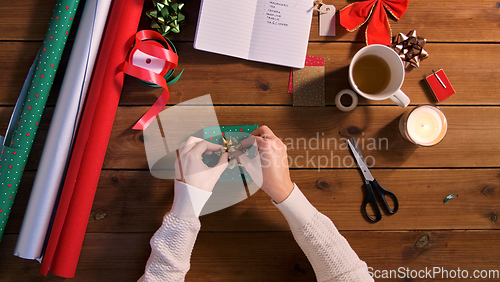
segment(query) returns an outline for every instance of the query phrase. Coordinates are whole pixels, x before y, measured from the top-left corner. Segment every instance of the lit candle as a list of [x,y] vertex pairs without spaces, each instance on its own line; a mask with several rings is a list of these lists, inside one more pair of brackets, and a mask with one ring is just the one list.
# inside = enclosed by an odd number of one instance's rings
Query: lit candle
[[431,146],[440,142],[445,136],[447,129],[447,121],[445,116],[441,110],[437,107],[429,105],[424,105],[416,107],[412,110],[406,112],[402,117],[400,121],[400,131],[404,138],[415,144],[423,146]]

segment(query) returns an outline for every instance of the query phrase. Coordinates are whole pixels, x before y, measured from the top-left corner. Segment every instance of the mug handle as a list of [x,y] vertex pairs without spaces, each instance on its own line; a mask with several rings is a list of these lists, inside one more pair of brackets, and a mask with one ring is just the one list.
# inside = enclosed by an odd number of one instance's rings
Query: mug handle
[[410,100],[408,96],[403,92],[399,89],[392,95],[394,96],[389,97],[390,100],[400,107],[404,108],[410,104]]

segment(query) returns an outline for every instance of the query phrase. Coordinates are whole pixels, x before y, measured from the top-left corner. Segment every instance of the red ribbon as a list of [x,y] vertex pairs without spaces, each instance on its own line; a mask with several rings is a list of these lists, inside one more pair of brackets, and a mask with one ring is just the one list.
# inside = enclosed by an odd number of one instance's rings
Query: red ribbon
[[[150,30],[144,30],[136,33],[135,38],[135,45],[130,52],[130,54],[126,62],[124,63],[123,72],[129,75],[148,82],[153,83],[163,88],[164,90],[158,99],[151,107],[139,120],[131,129],[142,130],[146,129],[156,116],[158,114],[163,110],[169,99],[169,92],[167,87],[167,83],[164,76],[168,71],[176,68],[178,63],[178,56],[173,50],[172,46],[158,32]],[[165,61],[165,65],[161,73],[158,74],[148,69],[142,68],[133,64],[132,61],[133,54],[138,50],[151,56]],[[165,44],[170,48],[166,49],[160,42]]]
[[368,21],[370,21],[366,29],[366,41],[367,45],[376,44],[391,45],[391,40],[392,36],[388,18],[386,12],[386,10],[394,16],[398,20],[403,16],[407,9],[409,0],[367,0],[369,1],[358,2],[351,4],[344,8],[339,12],[340,16],[340,24],[350,32],[354,31]]

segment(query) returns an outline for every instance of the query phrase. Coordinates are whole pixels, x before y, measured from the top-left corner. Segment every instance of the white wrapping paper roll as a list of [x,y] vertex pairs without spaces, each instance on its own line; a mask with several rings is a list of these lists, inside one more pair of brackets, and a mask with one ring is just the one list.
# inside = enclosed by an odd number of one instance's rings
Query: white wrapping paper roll
[[13,255],[27,259],[40,259],[43,255],[43,249],[52,214],[66,167],[70,150],[93,71],[103,32],[112,0],[87,0],[84,9],[63,81],[39,165],[15,250]]

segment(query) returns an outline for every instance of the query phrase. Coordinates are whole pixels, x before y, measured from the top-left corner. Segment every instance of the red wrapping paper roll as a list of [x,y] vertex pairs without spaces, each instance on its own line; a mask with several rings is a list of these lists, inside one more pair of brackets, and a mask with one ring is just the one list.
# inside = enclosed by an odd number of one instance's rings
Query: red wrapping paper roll
[[118,104],[124,81],[123,64],[133,44],[142,11],[144,0],[115,0],[112,7],[88,96],[72,154],[61,196],[41,268],[41,274],[46,275],[49,271],[56,275],[69,278],[74,277],[84,238],[86,229],[101,171]]

